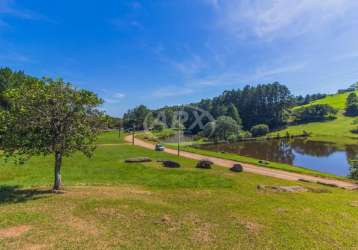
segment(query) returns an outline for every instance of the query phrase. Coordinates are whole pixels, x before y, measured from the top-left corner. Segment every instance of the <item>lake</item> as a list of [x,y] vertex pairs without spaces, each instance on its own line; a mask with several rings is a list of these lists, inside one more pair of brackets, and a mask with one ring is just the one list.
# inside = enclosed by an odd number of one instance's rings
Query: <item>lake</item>
[[347,176],[350,172],[350,168],[349,161],[358,156],[358,145],[348,145],[344,148],[340,148],[333,143],[318,142],[300,138],[301,139],[276,139],[260,141],[245,141],[237,143],[213,144],[199,145],[200,148],[213,151],[233,153],[258,159],[275,162],[286,163],[292,165],[303,167],[326,173],[334,174],[340,176]]

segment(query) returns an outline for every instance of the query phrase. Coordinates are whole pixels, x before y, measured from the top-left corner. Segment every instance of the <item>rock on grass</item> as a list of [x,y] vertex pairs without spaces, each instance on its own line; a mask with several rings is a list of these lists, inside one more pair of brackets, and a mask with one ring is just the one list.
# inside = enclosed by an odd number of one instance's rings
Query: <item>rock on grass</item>
[[168,160],[161,160],[157,161],[162,163],[164,167],[171,168],[180,168],[181,166],[180,164],[174,161]]
[[209,169],[211,169],[213,164],[213,162],[207,159],[205,159],[198,161],[198,162],[196,166],[196,168]]
[[151,162],[152,160],[150,158],[146,157],[136,157],[134,158],[129,158],[124,161],[127,163],[138,163]]
[[236,172],[242,172],[243,170],[243,168],[241,164],[234,164],[233,167],[230,168],[231,171]]

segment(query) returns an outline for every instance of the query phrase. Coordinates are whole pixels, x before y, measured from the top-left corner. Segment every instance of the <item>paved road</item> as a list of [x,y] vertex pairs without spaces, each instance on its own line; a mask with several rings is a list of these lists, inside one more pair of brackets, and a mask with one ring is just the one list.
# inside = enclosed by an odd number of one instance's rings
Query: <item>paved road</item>
[[[305,180],[312,182],[318,182],[328,184],[335,185],[339,187],[352,190],[353,189],[358,189],[358,184],[350,183],[352,182],[325,178],[302,174],[289,172],[286,171],[267,168],[244,163],[240,163],[243,167],[244,171],[261,175],[269,176],[292,181]],[[181,151],[179,156],[183,157],[196,160],[204,159],[208,159],[212,161],[216,165],[230,168],[234,164],[238,163],[237,161],[229,160],[213,157],[211,157],[189,152]],[[152,144],[136,138],[135,141],[135,145],[154,150],[154,145]],[[177,155],[177,150],[166,148],[165,151],[167,153]],[[132,136],[128,136],[124,138],[128,142],[132,142]]]

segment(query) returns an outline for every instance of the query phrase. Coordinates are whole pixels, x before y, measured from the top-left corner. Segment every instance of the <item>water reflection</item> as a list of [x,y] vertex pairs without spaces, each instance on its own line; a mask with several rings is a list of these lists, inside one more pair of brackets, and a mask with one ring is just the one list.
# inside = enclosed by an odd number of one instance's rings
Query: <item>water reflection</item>
[[222,151],[269,161],[285,163],[289,164],[313,169],[342,176],[346,176],[349,175],[350,167],[350,160],[358,159],[358,145],[349,145],[344,148],[339,148],[336,144],[332,143],[309,141],[305,139],[272,139],[274,140],[258,141],[249,141],[230,144],[212,144],[199,146],[205,149],[215,151]]

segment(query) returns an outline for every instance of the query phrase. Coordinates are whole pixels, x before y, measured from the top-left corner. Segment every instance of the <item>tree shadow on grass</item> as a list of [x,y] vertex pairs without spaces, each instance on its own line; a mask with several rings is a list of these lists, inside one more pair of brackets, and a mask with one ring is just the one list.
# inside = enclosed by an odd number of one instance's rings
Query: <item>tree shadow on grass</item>
[[0,186],[0,206],[1,204],[10,203],[18,203],[25,202],[29,200],[34,200],[46,197],[50,194],[52,194],[52,190],[31,189],[22,189],[21,190],[19,186],[1,185]]

